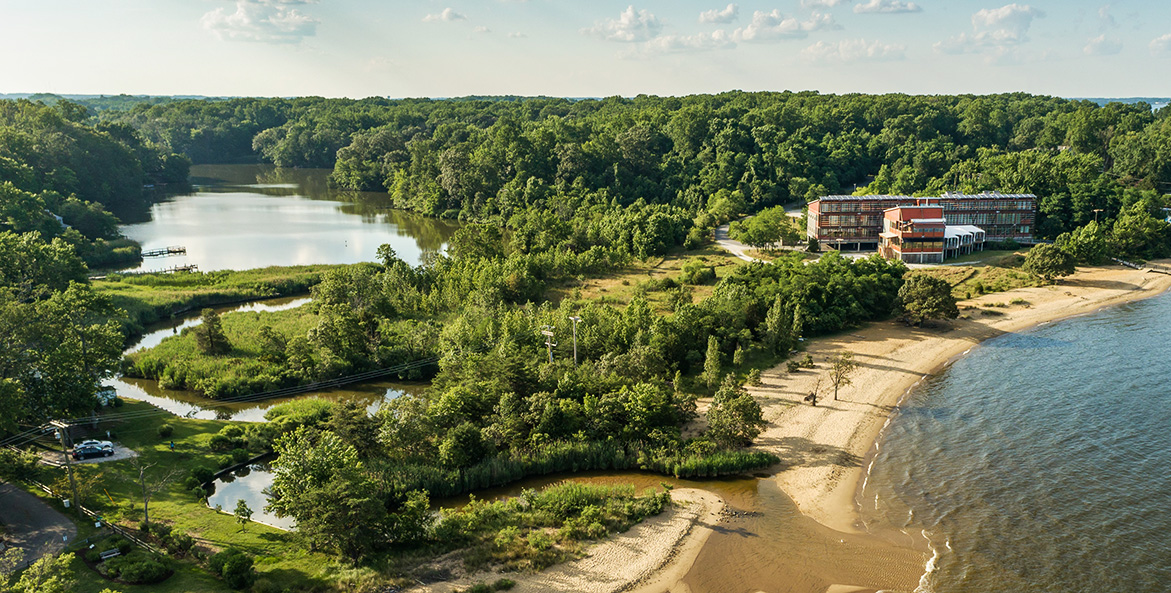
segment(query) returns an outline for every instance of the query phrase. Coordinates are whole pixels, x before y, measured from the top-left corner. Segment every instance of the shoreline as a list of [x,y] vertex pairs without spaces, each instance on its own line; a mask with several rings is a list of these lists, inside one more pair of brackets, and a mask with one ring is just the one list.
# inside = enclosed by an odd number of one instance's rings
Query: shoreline
[[[1104,308],[1153,297],[1171,289],[1171,275],[1116,266],[1086,267],[1057,285],[1016,289],[961,301],[961,319],[942,323],[936,328],[915,328],[893,321],[877,322],[853,332],[809,340],[807,350],[816,362],[813,370],[789,374],[780,365],[763,374],[763,387],[747,389],[760,400],[770,424],[758,440],[758,447],[791,461],[794,453],[816,453],[815,449],[836,449],[838,462],[822,468],[799,462],[784,466],[773,478],[806,515],[833,529],[848,533],[863,533],[856,496],[887,420],[923,379],[935,375],[975,347],[992,338],[1079,315],[1090,314]],[[817,408],[801,402],[827,367],[826,359],[837,352],[852,352],[859,367],[851,385],[842,387],[837,402],[823,381],[821,400]],[[1026,299],[1028,306],[989,307],[990,303],[1006,303],[1015,298]],[[792,441],[799,437],[810,441],[804,449]],[[987,310],[996,311],[992,316],[981,313]]]
[[[711,489],[679,488],[675,492],[686,504],[590,547],[585,557],[530,575],[508,575],[517,581],[517,591],[569,590],[614,593],[688,593],[739,580],[739,571],[754,572],[776,554],[800,545],[804,533],[820,534],[804,541],[829,553],[839,543],[854,550],[843,559],[813,556],[782,568],[775,566],[763,578],[796,591],[844,593],[913,589],[922,576],[930,554],[921,540],[905,532],[869,532],[862,521],[860,493],[881,442],[883,432],[897,410],[924,379],[936,375],[986,340],[1045,324],[1160,295],[1171,288],[1171,275],[1116,266],[1081,268],[1061,284],[1017,289],[960,301],[961,319],[938,323],[935,327],[916,328],[894,321],[874,322],[854,330],[808,340],[804,343],[816,366],[789,374],[782,363],[762,374],[762,386],[747,388],[761,405],[767,423],[754,448],[776,454],[783,461],[760,480],[794,505],[793,518],[781,520],[797,527],[798,539],[784,542],[762,541],[737,549],[727,532],[769,533],[763,518],[731,519],[726,512],[749,510],[743,497],[723,498]],[[859,366],[851,385],[841,387],[837,402],[826,379],[821,382],[819,404],[815,407],[801,401],[827,370],[827,359],[840,352],[851,352]],[[482,573],[422,588],[426,591],[448,591],[494,575]],[[720,554],[746,555],[757,556],[730,569],[711,568],[731,560]],[[863,565],[868,569],[854,572],[842,567]],[[818,527],[799,527],[802,521]]]

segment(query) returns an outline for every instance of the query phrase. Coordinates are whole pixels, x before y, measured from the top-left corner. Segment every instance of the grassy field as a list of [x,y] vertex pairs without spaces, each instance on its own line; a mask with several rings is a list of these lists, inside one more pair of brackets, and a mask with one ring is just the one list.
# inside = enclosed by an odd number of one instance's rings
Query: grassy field
[[266,298],[307,294],[312,286],[320,282],[325,271],[337,266],[325,265],[272,267],[241,271],[221,271],[201,273],[155,274],[127,276],[112,275],[102,280],[93,280],[94,290],[111,297],[115,305],[128,313],[130,329],[135,332],[152,323],[189,311],[205,307]]
[[[943,279],[952,285],[952,294],[958,300],[965,300],[987,294],[999,293],[1021,287],[1040,286],[1044,281],[1034,275],[1020,270],[1024,257],[1023,253],[1008,251],[971,254],[956,261],[970,261],[972,265],[951,265],[913,270],[911,274],[924,274]],[[971,259],[981,255],[983,259]]]
[[[689,262],[697,261],[713,267],[718,279],[726,276],[738,267],[747,263],[713,244],[700,249],[689,251],[680,249],[663,256],[635,262],[625,268],[600,277],[583,279],[574,285],[558,287],[550,290],[547,297],[555,304],[566,298],[583,302],[596,300],[622,307],[637,295],[641,295],[660,313],[672,312],[668,291],[661,289],[661,282],[667,279],[678,280],[682,273],[683,266]],[[713,293],[715,281],[703,285],[688,286],[694,301],[698,302]]]
[[296,336],[305,336],[319,321],[308,305],[292,309],[270,312],[242,311],[221,316],[223,330],[233,349],[224,355],[207,355],[199,352],[193,332],[189,330],[163,340],[158,346],[132,354],[128,358],[131,364],[126,373],[132,376],[159,379],[161,387],[193,390],[212,397],[233,395],[232,391],[242,388],[250,392],[266,391],[294,384],[296,379],[285,376],[282,363],[262,359],[260,330],[267,325],[286,339]]
[[[327,575],[336,568],[330,556],[306,553],[289,533],[254,522],[243,531],[234,516],[210,508],[182,486],[183,479],[196,467],[217,468],[222,453],[211,450],[208,444],[212,436],[230,422],[178,418],[145,403],[128,401],[115,414],[135,414],[122,422],[102,422],[92,436],[105,439],[105,430],[113,430],[115,442],[137,451],[144,464],[154,464],[147,475],[160,475],[176,467],[180,476],[150,501],[151,522],[162,523],[196,538],[196,548],[208,554],[232,546],[255,556],[258,575],[293,591],[318,589],[330,580]],[[141,493],[133,479],[137,474],[130,460],[74,465],[84,504],[108,520],[127,528],[136,529],[143,517]],[[162,584],[132,586],[107,582],[78,559],[73,562],[78,578],[77,593],[96,593],[107,587],[126,593],[186,591],[213,592],[229,590],[224,584],[188,559],[177,561],[176,574]],[[79,542],[96,533],[91,522],[79,523]],[[160,438],[158,430],[163,423],[172,425],[174,432],[169,438]],[[64,480],[64,470],[47,470],[58,475],[46,477],[49,482]],[[70,517],[75,517],[55,499],[47,499]],[[81,433],[73,435],[75,440],[89,437]]]

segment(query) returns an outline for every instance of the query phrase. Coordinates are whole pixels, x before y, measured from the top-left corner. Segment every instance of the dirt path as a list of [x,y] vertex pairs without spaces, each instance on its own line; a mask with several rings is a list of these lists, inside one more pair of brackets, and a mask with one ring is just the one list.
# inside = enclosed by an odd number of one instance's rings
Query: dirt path
[[4,483],[0,485],[0,520],[5,526],[4,540],[7,545],[23,549],[25,563],[32,563],[47,554],[54,554],[64,549],[66,543],[76,537],[76,528],[70,520],[34,496],[10,484]]

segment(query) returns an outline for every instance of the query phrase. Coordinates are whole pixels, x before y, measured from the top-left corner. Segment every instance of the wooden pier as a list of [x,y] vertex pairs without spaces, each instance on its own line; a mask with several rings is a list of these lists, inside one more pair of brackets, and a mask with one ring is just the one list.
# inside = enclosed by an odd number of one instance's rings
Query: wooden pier
[[188,264],[186,265],[174,266],[162,269],[119,272],[116,272],[121,275],[134,275],[157,274],[165,274],[189,272],[198,272],[198,266],[194,264]]
[[161,257],[165,257],[173,255],[179,255],[186,254],[187,250],[185,246],[169,246],[167,247],[142,251],[140,255],[144,258]]

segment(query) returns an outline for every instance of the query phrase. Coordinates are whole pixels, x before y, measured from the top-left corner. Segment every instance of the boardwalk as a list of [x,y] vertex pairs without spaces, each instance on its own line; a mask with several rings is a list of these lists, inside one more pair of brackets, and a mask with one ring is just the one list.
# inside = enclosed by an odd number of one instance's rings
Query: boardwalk
[[140,255],[144,258],[163,257],[186,254],[188,250],[183,246],[170,246],[166,247],[142,251]]

